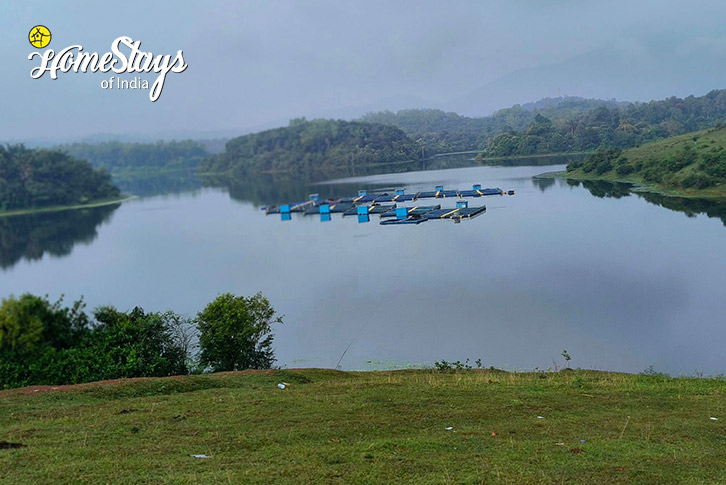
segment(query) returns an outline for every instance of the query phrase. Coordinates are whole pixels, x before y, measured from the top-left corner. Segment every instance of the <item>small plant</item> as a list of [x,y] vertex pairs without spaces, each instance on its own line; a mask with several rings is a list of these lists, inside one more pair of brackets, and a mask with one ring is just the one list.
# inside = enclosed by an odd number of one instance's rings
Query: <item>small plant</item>
[[563,350],[561,354],[565,360],[567,364],[568,369],[569,367],[569,363],[571,360],[571,356],[568,352],[567,350]]
[[[470,370],[474,368],[470,364],[470,359],[467,358],[464,363],[459,360],[452,362],[443,359],[434,363],[435,367],[439,370]],[[482,368],[482,362],[480,358],[475,361],[477,368]]]
[[649,376],[654,377],[669,378],[670,376],[666,373],[661,372],[657,371],[656,370],[653,365],[651,365],[639,374],[642,376]]
[[572,385],[581,389],[585,387],[586,385],[586,381],[580,377],[578,376],[579,377],[575,377],[572,381]]

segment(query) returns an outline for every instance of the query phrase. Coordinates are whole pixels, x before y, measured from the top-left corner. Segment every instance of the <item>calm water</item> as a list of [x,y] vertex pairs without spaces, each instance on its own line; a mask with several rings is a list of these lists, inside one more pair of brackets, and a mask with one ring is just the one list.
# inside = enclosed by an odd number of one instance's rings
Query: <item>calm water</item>
[[[573,366],[639,372],[650,366],[673,374],[726,373],[726,226],[726,212],[721,204],[672,200],[629,194],[624,186],[573,185],[561,180],[533,180],[532,175],[564,168],[557,166],[474,167],[362,177],[311,187],[291,181],[228,184],[228,188],[205,188],[187,180],[177,186],[174,195],[146,196],[115,207],[0,220],[0,297],[28,292],[73,300],[83,295],[90,308],[109,303],[126,310],[138,305],[148,310],[172,310],[192,315],[223,291],[249,295],[261,290],[286,319],[277,329],[275,344],[280,365],[334,367],[348,346],[340,366],[349,370],[481,358],[485,365],[521,370],[562,365],[561,350],[569,350]],[[474,183],[517,190],[516,196],[469,199],[472,205],[487,203],[486,214],[460,224],[434,220],[418,226],[380,226],[376,215],[366,224],[336,215],[324,224],[317,217],[296,215],[286,223],[259,210],[259,206],[316,191],[324,195],[349,194],[360,188],[429,190],[438,182],[452,188],[468,188]],[[147,186],[142,193],[157,193]]]

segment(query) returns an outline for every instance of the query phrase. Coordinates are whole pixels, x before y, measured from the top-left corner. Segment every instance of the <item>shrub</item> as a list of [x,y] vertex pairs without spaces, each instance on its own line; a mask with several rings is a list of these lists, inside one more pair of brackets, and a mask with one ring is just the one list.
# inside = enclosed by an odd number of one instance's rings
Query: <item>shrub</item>
[[200,363],[216,371],[226,371],[248,369],[263,369],[270,368],[275,360],[272,344],[273,339],[272,324],[282,322],[282,317],[277,316],[275,311],[267,299],[260,292],[250,298],[240,297],[227,293],[220,296],[208,305],[197,317],[200,335],[199,339],[201,348]]

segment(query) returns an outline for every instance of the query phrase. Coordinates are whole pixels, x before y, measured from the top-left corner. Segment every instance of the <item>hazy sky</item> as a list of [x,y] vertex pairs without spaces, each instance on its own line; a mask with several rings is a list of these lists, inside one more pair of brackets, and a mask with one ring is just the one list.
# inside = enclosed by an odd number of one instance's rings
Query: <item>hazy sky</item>
[[[560,94],[632,100],[650,100],[672,95],[700,94],[726,86],[726,1],[687,2],[666,0],[590,1],[547,0],[465,1],[216,1],[194,2],[175,1],[64,2],[0,1],[0,139],[75,138],[91,134],[237,132],[286,123],[291,117],[354,117],[371,110],[430,106],[483,116],[498,108]],[[28,30],[37,23],[49,27],[54,37],[49,47],[57,51],[77,43],[89,52],[108,53],[113,39],[125,35],[142,42],[140,50],[170,55],[181,49],[188,67],[185,72],[168,74],[161,99],[152,104],[147,90],[101,90],[100,83],[114,73],[60,73],[58,80],[30,78],[30,70],[41,62],[26,59],[35,49],[27,41]],[[140,75],[153,83],[155,74]]]

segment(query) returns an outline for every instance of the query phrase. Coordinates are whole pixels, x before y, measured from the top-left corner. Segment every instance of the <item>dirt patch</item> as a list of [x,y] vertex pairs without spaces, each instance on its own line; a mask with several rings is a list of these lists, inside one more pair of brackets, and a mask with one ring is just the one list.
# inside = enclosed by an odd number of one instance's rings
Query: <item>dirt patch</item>
[[0,441],[0,450],[3,449],[14,449],[23,448],[27,446],[21,443],[13,443],[4,441]]
[[116,414],[121,415],[129,414],[138,410],[135,409],[124,409],[120,411]]
[[[155,377],[124,378],[78,384],[53,386],[49,385],[41,385],[5,390],[0,391],[0,397],[3,397],[15,394],[24,394],[26,395],[39,394],[50,392],[66,392],[108,386],[114,386],[152,380],[182,380],[191,376],[182,375],[181,376]],[[233,375],[272,375],[280,371],[276,369],[262,370],[251,370],[221,372],[207,375],[216,378],[223,378]]]
[[570,449],[569,452],[575,454],[584,453],[584,450],[580,448],[572,448],[574,449]]

